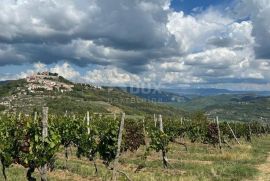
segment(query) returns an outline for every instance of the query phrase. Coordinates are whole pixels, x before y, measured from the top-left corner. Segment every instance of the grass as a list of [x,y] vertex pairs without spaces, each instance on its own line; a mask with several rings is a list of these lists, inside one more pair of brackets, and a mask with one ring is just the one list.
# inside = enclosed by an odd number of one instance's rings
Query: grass
[[[185,151],[183,147],[171,143],[168,157],[171,167],[167,169],[163,168],[159,153],[152,151],[146,162],[146,167],[137,173],[133,173],[141,162],[141,158],[144,148],[142,147],[136,153],[127,152],[121,155],[120,164],[120,169],[129,175],[132,181],[142,181],[140,180],[155,181],[191,181],[195,180],[202,181],[229,181],[254,180],[259,173],[258,169],[258,165],[264,163],[270,151],[270,136],[264,136],[259,138],[254,138],[251,144],[245,143],[243,140],[241,145],[237,145],[232,143],[233,149],[230,149],[224,146],[222,152],[217,148],[211,147],[213,146],[198,143],[194,144],[188,142],[188,151]],[[68,162],[68,168],[64,170],[64,157],[62,152],[57,154],[56,170],[48,174],[48,179],[53,181],[68,180],[110,180],[111,176],[111,171],[106,168],[102,163],[101,160],[97,160],[97,163],[99,171],[98,175],[95,174],[93,163],[85,159],[77,159],[75,156],[75,150],[74,148]],[[8,180],[10,181],[25,180],[26,169],[17,165],[13,165],[11,168],[7,169]],[[119,175],[119,180],[127,180],[123,175]],[[36,170],[35,175],[38,180],[39,178],[39,174]],[[4,180],[2,174],[0,174],[0,180]]]

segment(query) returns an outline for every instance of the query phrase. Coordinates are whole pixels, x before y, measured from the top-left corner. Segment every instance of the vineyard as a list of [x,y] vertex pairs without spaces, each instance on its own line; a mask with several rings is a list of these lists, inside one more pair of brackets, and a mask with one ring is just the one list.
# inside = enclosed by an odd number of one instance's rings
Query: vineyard
[[[9,180],[9,172],[16,167],[21,170],[25,167],[25,180],[35,180],[39,177],[42,181],[50,180],[53,173],[62,170],[67,171],[63,173],[75,172],[74,165],[80,163],[85,166],[82,170],[91,169],[91,172],[75,173],[82,176],[79,180],[149,180],[140,176],[148,171],[165,173],[152,180],[161,180],[164,175],[176,180],[182,179],[189,180],[198,179],[207,180],[211,179],[222,180],[222,178],[230,178],[231,174],[235,174],[234,179],[237,180],[241,178],[252,176],[256,171],[249,166],[263,160],[270,148],[268,140],[270,131],[270,125],[260,122],[225,122],[217,118],[210,120],[202,113],[197,113],[187,118],[172,119],[161,115],[149,115],[139,119],[128,118],[124,113],[118,115],[86,113],[85,115],[63,114],[63,116],[49,114],[46,106],[40,114],[36,112],[32,115],[16,114],[2,114],[0,122],[0,157],[2,168],[2,174],[0,180]],[[195,173],[195,177],[192,172],[182,170],[192,170],[191,165],[184,161],[188,158],[197,159],[193,167],[200,165],[201,173]],[[231,156],[227,162],[228,166],[236,160],[241,164],[234,170],[226,169],[222,160],[228,158],[223,155]],[[206,160],[210,159],[210,154],[216,158],[215,162],[218,166],[209,166]],[[261,154],[257,153],[257,149],[261,149]],[[250,158],[244,155],[244,153],[250,154]],[[202,177],[202,173],[210,173]],[[197,151],[204,154],[200,156]],[[265,149],[260,148],[265,145]],[[224,170],[222,173],[222,165]],[[246,167],[245,171],[241,172]]]

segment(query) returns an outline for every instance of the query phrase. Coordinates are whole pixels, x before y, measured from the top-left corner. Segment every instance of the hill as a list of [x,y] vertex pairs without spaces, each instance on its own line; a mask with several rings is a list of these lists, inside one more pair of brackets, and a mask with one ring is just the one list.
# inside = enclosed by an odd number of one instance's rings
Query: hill
[[161,90],[159,89],[140,88],[132,87],[120,87],[120,89],[129,93],[136,96],[140,97],[149,101],[162,102],[186,102],[190,100],[191,99],[185,96],[182,96],[178,94]]
[[236,95],[245,94],[255,94],[261,96],[270,96],[270,91],[236,91],[224,89],[208,88],[178,88],[174,89],[164,89],[165,92],[169,92],[183,96],[193,96],[191,97],[198,96],[211,96],[227,94],[233,95],[232,94]]
[[131,115],[160,114],[171,116],[178,116],[184,114],[184,111],[178,108],[168,105],[144,100],[134,95],[128,93],[119,88],[103,87],[98,87],[93,85],[87,84],[73,83],[60,76],[46,74],[45,76],[37,75],[31,76],[24,79],[10,81],[0,84],[0,110],[4,108],[9,111],[23,111],[29,113],[31,113],[36,110],[40,110],[42,106],[49,106],[52,113],[63,114],[63,112],[84,113],[88,111],[100,113],[118,113],[123,111]]
[[218,116],[223,119],[228,120],[238,120],[245,121],[262,119],[265,120],[270,120],[270,96],[259,96],[255,94],[223,94],[221,95],[196,97],[189,101],[184,103],[168,103],[175,106],[191,112],[196,110],[200,110],[206,112],[210,116],[215,117],[213,116]]
[[[1,82],[0,85],[0,111],[6,110],[11,111],[22,111],[30,113],[36,110],[40,110],[42,106],[49,106],[52,113],[62,114],[67,111],[72,113],[84,113],[88,111],[100,113],[118,113],[123,111],[131,115],[161,114],[171,116],[178,116],[187,115],[192,112],[198,111],[202,111],[211,117],[219,116],[223,120],[239,120],[243,121],[263,119],[270,120],[270,96],[263,96],[253,93],[245,93],[236,94],[236,92],[231,94],[224,90],[227,94],[207,95],[201,96],[197,94],[181,95],[161,90],[127,87],[129,88],[117,87],[99,87],[88,84],[73,83],[58,75],[36,75],[36,77],[29,77],[25,79]],[[212,90],[211,94],[216,91]]]
[[270,97],[268,91],[232,91],[224,89],[193,89],[189,88],[177,89],[165,89],[161,90],[142,88],[127,87],[121,89],[129,93],[140,97],[144,99],[151,100],[156,100],[164,104],[172,106],[182,109],[191,113],[193,112],[200,111],[205,112],[209,117],[213,117],[218,116],[222,119],[227,120],[236,120],[245,121],[262,119],[263,120],[270,120]]

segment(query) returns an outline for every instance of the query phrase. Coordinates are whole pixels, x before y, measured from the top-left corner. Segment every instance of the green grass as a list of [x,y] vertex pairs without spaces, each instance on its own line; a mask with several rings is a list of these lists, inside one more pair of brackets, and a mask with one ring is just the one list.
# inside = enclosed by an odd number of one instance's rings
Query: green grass
[[[265,137],[255,138],[251,144],[245,143],[243,140],[241,145],[237,145],[232,143],[233,149],[224,146],[221,154],[220,149],[207,145],[198,143],[194,144],[188,142],[188,151],[185,151],[183,147],[175,144],[171,144],[168,157],[171,167],[167,169],[163,169],[160,153],[152,151],[146,162],[146,167],[137,173],[133,173],[139,164],[142,163],[141,157],[144,149],[143,147],[134,153],[128,152],[121,155],[120,164],[120,169],[129,175],[130,178],[135,181],[147,180],[168,181],[176,181],[180,180],[187,181],[191,181],[195,180],[202,181],[229,181],[254,180],[259,173],[257,166],[265,161],[270,151],[270,136]],[[97,160],[97,163],[99,172],[96,176],[93,163],[84,158],[78,160],[75,156],[75,150],[73,147],[72,154],[68,161],[68,168],[64,170],[64,158],[62,152],[57,155],[56,170],[48,174],[49,180],[57,181],[64,180],[110,180],[111,176],[111,170],[109,170],[102,164],[101,160]],[[26,169],[17,165],[13,165],[11,168],[7,169],[8,180],[12,181],[25,180]],[[125,180],[124,176],[120,175],[118,180]],[[39,174],[37,170],[35,173],[36,178],[39,179]],[[0,174],[0,180],[4,180],[2,174]]]

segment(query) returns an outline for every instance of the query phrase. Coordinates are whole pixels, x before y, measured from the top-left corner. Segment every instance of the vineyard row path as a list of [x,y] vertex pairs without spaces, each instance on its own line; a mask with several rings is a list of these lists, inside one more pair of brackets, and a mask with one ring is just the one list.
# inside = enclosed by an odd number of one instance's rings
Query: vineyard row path
[[257,166],[256,168],[258,169],[260,173],[259,174],[255,179],[257,181],[270,181],[270,153],[269,151],[268,156],[266,162]]

